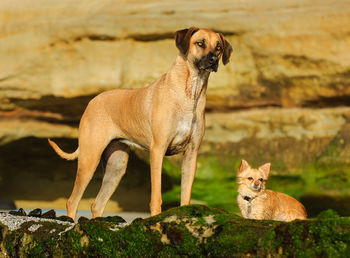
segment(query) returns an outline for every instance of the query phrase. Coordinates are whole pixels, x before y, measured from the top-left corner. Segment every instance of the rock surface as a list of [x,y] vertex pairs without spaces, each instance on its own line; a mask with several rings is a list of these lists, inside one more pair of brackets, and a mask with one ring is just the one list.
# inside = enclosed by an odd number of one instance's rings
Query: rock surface
[[333,166],[350,165],[350,139],[349,135],[350,123],[350,107],[338,107],[334,108],[313,109],[309,108],[265,108],[241,111],[233,113],[209,113],[206,117],[206,124],[205,141],[202,146],[202,154],[211,151],[218,154],[249,159],[254,161],[255,165],[262,164],[267,161],[272,161],[273,167],[286,169],[297,168],[306,164],[317,163],[318,165]]
[[[2,235],[0,239],[1,256],[53,256],[57,257],[68,256],[82,257],[87,255],[92,256],[125,257],[150,257],[157,256],[168,257],[181,256],[202,257],[239,257],[243,256],[256,257],[286,257],[290,256],[303,257],[348,257],[349,251],[350,221],[348,217],[341,218],[335,213],[331,211],[323,212],[316,219],[286,223],[274,221],[263,221],[247,220],[223,210],[213,209],[206,206],[192,205],[169,210],[157,216],[142,220],[138,220],[127,226],[114,221],[106,220],[83,220],[76,224],[67,222],[58,224],[55,220],[30,221],[22,223],[19,227],[13,228],[9,227],[9,220],[23,220],[23,217],[15,217],[7,218],[6,226],[0,222],[0,231]],[[12,216],[0,214],[0,220],[5,216]]]
[[[244,158],[256,165],[270,160],[276,173],[286,173],[304,166],[341,167],[341,182],[350,182],[349,168],[350,164],[349,112],[350,90],[350,1],[344,0],[296,1],[292,0],[240,1],[193,1],[177,0],[168,2],[151,0],[144,1],[104,0],[81,1],[57,0],[24,0],[19,4],[10,0],[2,0],[0,6],[0,161],[0,193],[10,199],[29,201],[36,200],[45,193],[50,206],[55,198],[68,197],[71,191],[76,168],[75,163],[63,165],[44,141],[36,141],[27,137],[48,138],[77,138],[79,120],[88,102],[101,91],[117,88],[136,88],[146,86],[167,71],[177,55],[173,35],[176,30],[191,26],[206,27],[223,33],[234,49],[230,63],[226,66],[220,65],[218,73],[211,75],[207,94],[207,129],[199,155],[218,157],[223,164]],[[144,168],[134,169],[142,173],[128,179],[144,182],[120,187],[120,195],[133,200],[132,209],[148,210],[149,178],[144,176],[146,163],[138,160],[128,164],[137,163]],[[95,198],[100,182],[96,183],[93,191],[87,190],[88,198]],[[131,202],[125,198],[114,205],[123,207]],[[225,173],[233,173],[235,169],[232,164]],[[57,196],[58,185],[62,187],[61,196]],[[128,189],[143,188],[132,193]],[[76,147],[70,142],[69,147],[67,151]],[[332,190],[338,187],[332,184]]]
[[262,2],[250,1],[239,2],[235,1],[189,1],[179,0],[170,2],[150,1],[91,1],[87,4],[83,1],[52,1],[48,3],[44,0],[25,0],[18,5],[11,1],[1,1],[0,31],[1,39],[0,84],[3,108],[16,107],[15,99],[39,99],[45,96],[73,97],[97,93],[102,90],[120,87],[142,87],[158,78],[172,63],[177,53],[173,39],[173,34],[176,30],[193,25],[210,28],[224,33],[233,46],[234,50],[231,63],[211,78],[208,96],[209,108],[229,108],[245,106],[276,105],[288,106],[300,105],[326,98],[335,98],[350,94],[349,88],[350,56],[350,27],[345,25],[350,23],[350,3],[345,0],[323,0],[315,2],[311,0],[297,2],[289,0],[283,2],[272,0]]

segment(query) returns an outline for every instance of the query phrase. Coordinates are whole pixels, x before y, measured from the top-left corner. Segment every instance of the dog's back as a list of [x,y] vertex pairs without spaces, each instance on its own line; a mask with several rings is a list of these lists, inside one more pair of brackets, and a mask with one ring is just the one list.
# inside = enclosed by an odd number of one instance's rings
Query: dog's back
[[267,197],[264,202],[265,202],[265,209],[271,209],[271,217],[266,219],[276,220],[283,221],[291,221],[297,219],[306,219],[307,216],[305,208],[301,203],[292,197],[282,193],[271,190],[265,190]]

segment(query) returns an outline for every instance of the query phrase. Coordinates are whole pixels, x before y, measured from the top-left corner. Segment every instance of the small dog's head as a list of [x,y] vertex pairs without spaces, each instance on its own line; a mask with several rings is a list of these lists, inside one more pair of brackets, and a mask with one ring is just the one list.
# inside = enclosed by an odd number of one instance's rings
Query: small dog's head
[[252,169],[248,163],[244,160],[242,160],[238,168],[237,176],[238,178],[238,183],[240,186],[244,186],[255,192],[259,192],[265,189],[265,182],[268,178],[271,166],[271,163],[267,163],[261,166],[257,169]]
[[176,46],[179,50],[181,55],[187,58],[187,60],[193,64],[197,69],[201,71],[216,72],[218,68],[218,63],[220,58],[222,57],[223,64],[226,65],[229,61],[230,56],[232,52],[232,46],[226,41],[221,33],[217,33],[207,29],[201,29],[194,27],[190,27],[192,28],[177,31],[175,35]]

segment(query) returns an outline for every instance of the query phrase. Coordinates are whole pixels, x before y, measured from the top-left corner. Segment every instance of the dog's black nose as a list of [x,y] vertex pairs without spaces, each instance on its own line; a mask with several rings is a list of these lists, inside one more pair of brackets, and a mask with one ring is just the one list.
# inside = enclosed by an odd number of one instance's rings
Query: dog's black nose
[[218,60],[217,56],[214,56],[210,58],[210,63],[214,63]]
[[213,53],[209,53],[208,57],[210,64],[213,64],[217,62],[218,58],[218,56],[217,56]]

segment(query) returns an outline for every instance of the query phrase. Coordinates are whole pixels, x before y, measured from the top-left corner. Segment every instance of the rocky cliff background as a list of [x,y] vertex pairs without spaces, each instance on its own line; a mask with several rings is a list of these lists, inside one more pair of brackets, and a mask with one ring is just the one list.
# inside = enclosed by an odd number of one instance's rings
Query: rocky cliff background
[[[76,149],[77,126],[88,101],[102,91],[118,88],[137,88],[146,86],[167,71],[177,54],[173,36],[175,31],[191,26],[204,27],[223,33],[234,49],[230,63],[226,66],[221,65],[218,72],[210,76],[207,99],[206,132],[200,151],[198,171],[193,191],[194,201],[236,211],[235,199],[236,195],[235,173],[240,159],[244,158],[255,166],[271,160],[273,172],[268,187],[288,193],[303,201],[311,213],[331,207],[349,215],[350,197],[350,2],[345,0],[295,1],[288,0],[244,1],[152,1],[96,0],[90,1],[46,0],[27,0],[17,1],[5,0],[0,3],[0,200],[27,208],[44,207],[62,208],[72,189],[77,163],[61,160],[49,147],[45,138],[61,138],[56,140],[67,152]],[[110,202],[109,210],[147,210],[149,197],[149,171],[147,154],[137,153],[130,160],[127,174]],[[164,161],[164,178],[165,206],[175,205],[179,197],[179,156]],[[103,175],[100,168],[86,192],[81,208],[87,209],[97,192]]]

